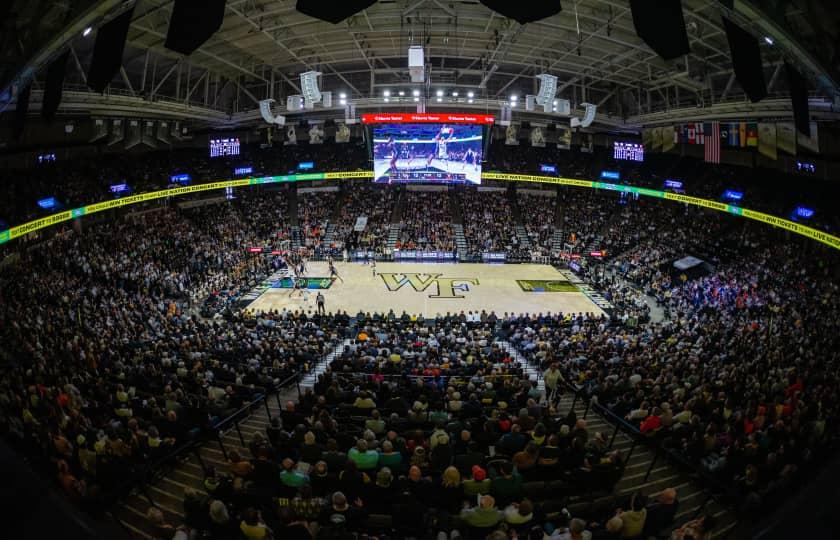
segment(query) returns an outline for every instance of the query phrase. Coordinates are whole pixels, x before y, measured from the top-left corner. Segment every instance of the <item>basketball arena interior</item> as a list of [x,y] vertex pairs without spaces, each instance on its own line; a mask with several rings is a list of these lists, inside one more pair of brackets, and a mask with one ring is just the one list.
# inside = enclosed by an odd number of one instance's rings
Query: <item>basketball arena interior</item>
[[813,0],[340,0],[5,0],[0,5],[0,443],[4,538],[187,540],[516,540],[837,538],[840,417],[840,13],[832,2]]

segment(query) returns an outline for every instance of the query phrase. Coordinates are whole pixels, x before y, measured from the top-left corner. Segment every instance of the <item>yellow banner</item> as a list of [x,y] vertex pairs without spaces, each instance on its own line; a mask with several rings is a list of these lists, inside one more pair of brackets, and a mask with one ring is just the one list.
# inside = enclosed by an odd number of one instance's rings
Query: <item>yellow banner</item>
[[[229,187],[240,187],[270,183],[274,178],[278,181],[297,181],[311,179],[332,179],[373,178],[373,171],[350,171],[346,172],[318,173],[307,175],[295,175],[279,177],[249,178],[191,185],[131,196],[97,203],[71,210],[67,210],[14,227],[0,232],[0,244],[27,234],[77,217],[151,200],[222,189]],[[702,207],[741,216],[790,231],[817,241],[840,250],[840,237],[779,217],[715,201],[687,195],[626,186],[625,191],[633,191],[646,196],[663,197],[669,200]],[[580,179],[495,172],[483,172],[482,179],[515,182],[527,182],[591,188],[615,189],[615,186]]]
[[788,220],[775,216],[747,209],[742,209],[742,216],[755,220],[777,227],[782,228],[803,236],[813,239],[836,249],[840,249],[840,238],[819,230]]
[[503,181],[517,181],[566,185],[591,188],[595,186],[593,181],[574,179],[567,178],[517,174],[490,172],[482,172],[482,179],[498,180]]
[[32,232],[69,220],[73,217],[73,212],[68,210],[29,222],[23,224],[12,228],[9,231],[9,240],[14,239]]
[[686,195],[669,192],[666,192],[664,198],[676,201],[712,209],[725,212],[731,211],[731,206],[725,203]]
[[323,175],[324,179],[342,179],[365,178],[373,178],[373,171],[350,171],[348,172],[340,172],[324,173]]

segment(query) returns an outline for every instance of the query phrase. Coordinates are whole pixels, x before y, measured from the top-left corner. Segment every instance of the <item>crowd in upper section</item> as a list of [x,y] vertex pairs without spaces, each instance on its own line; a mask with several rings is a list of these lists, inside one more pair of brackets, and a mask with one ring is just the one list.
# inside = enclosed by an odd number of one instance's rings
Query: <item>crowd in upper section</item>
[[[135,193],[163,189],[171,184],[171,176],[188,173],[194,183],[233,178],[236,167],[252,167],[254,176],[278,175],[299,172],[298,163],[312,161],[316,172],[365,170],[370,168],[370,157],[364,144],[355,143],[345,144],[327,143],[321,146],[302,146],[262,149],[243,145],[242,156],[208,159],[206,149],[186,149],[130,154],[103,154],[35,165],[22,170],[4,170],[0,184],[0,222],[13,226],[50,212],[37,207],[38,199],[54,196],[64,208],[72,208],[112,198],[109,186],[127,182]],[[614,161],[605,149],[596,149],[595,154],[550,149],[507,146],[499,142],[492,145],[482,168],[486,171],[497,171],[539,175],[541,164],[557,165],[558,176],[598,180],[603,170],[619,171],[620,179],[609,182],[643,186],[661,190],[667,178],[682,181],[685,193],[719,201],[726,189],[744,193],[743,200],[729,202],[787,218],[800,205],[817,210],[807,223],[837,235],[840,225],[835,207],[825,202],[837,197],[837,187],[806,177],[784,174],[776,170],[707,164],[695,159],[668,154],[649,154],[644,163]]]

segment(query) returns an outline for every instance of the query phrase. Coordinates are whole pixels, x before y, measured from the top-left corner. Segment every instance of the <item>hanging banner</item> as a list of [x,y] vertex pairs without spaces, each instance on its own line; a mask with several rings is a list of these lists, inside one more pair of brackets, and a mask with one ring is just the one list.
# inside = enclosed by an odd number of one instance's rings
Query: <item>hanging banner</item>
[[287,139],[284,143],[284,145],[297,145],[297,139],[295,127],[294,125],[286,125],[286,131]]
[[571,146],[572,135],[572,131],[569,126],[557,125],[557,131],[558,135],[557,144],[558,149],[569,150]]
[[796,133],[794,123],[790,122],[776,123],[776,140],[777,148],[782,151],[792,155],[796,155]]
[[345,123],[338,123],[335,135],[335,143],[348,143],[350,139],[350,130]]
[[541,127],[532,127],[530,134],[530,138],[531,146],[536,147],[545,147],[546,143],[543,132]]
[[758,124],[755,122],[751,122],[746,124],[746,147],[758,147]]
[[662,127],[662,151],[667,152],[673,149],[676,145],[676,138],[675,127],[672,125]]
[[314,123],[309,130],[309,144],[323,144],[324,132],[320,125]]
[[506,127],[505,145],[518,145],[519,143],[517,138],[518,132],[517,126],[515,124],[511,124]]
[[661,150],[663,145],[662,134],[662,127],[656,127],[652,129],[652,136],[651,149],[652,151]]
[[650,128],[646,128],[642,130],[642,140],[644,148],[652,148],[653,134],[653,130]]
[[777,158],[777,140],[776,123],[758,123],[758,149],[759,153],[771,159],[776,160]]

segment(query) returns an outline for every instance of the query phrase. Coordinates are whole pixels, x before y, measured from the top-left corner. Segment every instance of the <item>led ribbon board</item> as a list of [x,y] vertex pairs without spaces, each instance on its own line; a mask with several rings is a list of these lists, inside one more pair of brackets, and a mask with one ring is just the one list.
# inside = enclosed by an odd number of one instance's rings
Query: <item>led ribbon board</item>
[[[252,185],[313,180],[371,179],[374,171],[350,171],[274,176],[222,181],[187,186],[140,194],[93,204],[61,212],[0,231],[0,244],[4,243],[41,229],[86,215],[151,200],[235,187],[243,187]],[[558,177],[492,172],[482,172],[482,179],[502,181],[542,183],[631,193],[689,204],[736,215],[784,229],[840,250],[840,237],[783,218],[712,200],[681,194],[625,185]]]

